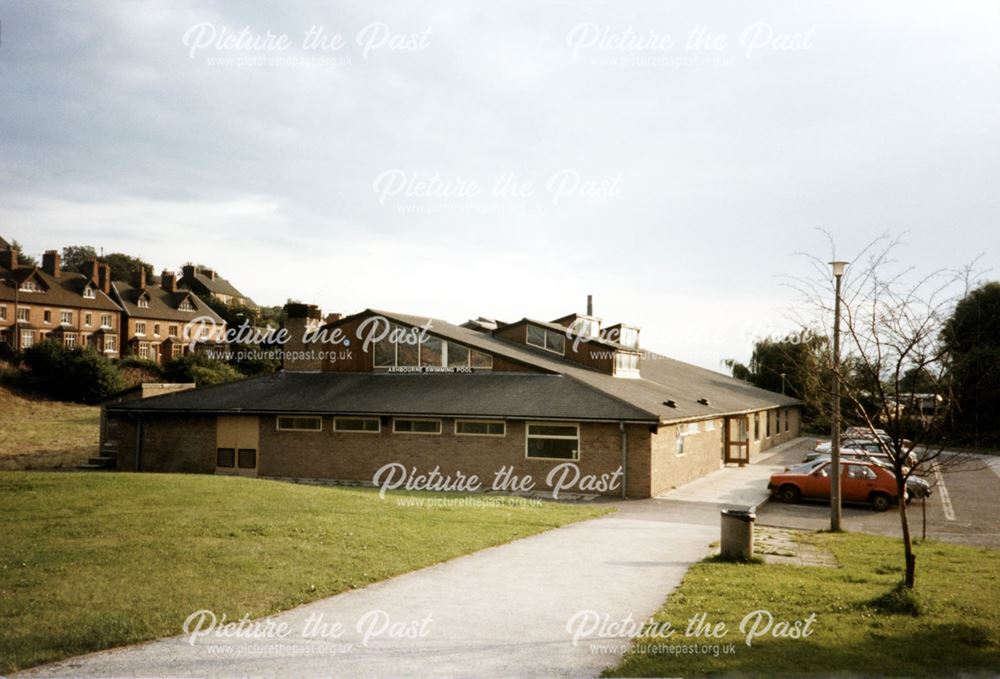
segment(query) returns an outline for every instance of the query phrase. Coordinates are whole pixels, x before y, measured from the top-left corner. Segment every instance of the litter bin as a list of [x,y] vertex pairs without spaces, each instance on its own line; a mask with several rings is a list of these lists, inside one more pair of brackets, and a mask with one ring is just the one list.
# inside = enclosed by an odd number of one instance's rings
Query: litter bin
[[753,527],[755,519],[755,512],[749,507],[743,508],[729,508],[721,510],[721,547],[720,554],[721,558],[731,560],[747,560],[751,558],[754,550]]

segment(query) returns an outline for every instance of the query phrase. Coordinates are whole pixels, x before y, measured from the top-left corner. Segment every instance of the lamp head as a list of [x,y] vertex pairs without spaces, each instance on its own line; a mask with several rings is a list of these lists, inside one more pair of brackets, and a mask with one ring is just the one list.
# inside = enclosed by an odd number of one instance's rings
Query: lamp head
[[833,271],[833,275],[836,277],[842,276],[849,262],[837,260],[830,262]]

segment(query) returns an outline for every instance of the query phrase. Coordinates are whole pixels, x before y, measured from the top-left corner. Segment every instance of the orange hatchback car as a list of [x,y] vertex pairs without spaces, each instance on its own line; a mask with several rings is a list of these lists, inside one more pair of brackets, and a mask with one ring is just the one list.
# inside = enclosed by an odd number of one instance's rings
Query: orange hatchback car
[[[899,501],[895,478],[890,472],[876,464],[859,460],[841,460],[841,495],[844,502],[870,504],[876,511],[883,511]],[[831,460],[819,459],[771,476],[768,487],[772,494],[787,502],[797,502],[802,499],[829,499],[831,490]]]

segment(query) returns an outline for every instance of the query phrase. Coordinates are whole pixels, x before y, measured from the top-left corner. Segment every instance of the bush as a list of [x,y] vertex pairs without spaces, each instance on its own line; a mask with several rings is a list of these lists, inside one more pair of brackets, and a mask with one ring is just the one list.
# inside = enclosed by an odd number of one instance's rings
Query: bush
[[191,353],[184,356],[169,360],[164,365],[162,370],[164,379],[171,382],[195,382],[200,386],[235,381],[243,378],[243,375],[227,363],[212,358],[204,354],[196,353]]
[[126,384],[118,368],[106,357],[89,348],[68,348],[55,342],[42,342],[25,350],[25,362],[30,371],[30,380],[36,388],[52,398],[85,403],[95,403],[125,388]]

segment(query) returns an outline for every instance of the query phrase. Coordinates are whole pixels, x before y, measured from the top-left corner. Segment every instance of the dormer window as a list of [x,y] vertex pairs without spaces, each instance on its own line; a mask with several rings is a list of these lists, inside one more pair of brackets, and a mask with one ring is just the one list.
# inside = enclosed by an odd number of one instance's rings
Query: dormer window
[[191,312],[195,311],[195,307],[191,302],[189,298],[185,298],[180,304],[177,308],[181,311],[187,312]]
[[88,285],[88,286],[84,288],[83,293],[83,297],[87,299],[96,299],[96,292],[94,288]]
[[138,308],[150,308],[150,300],[148,296],[144,295],[139,297],[137,304]]
[[630,352],[618,351],[615,354],[615,364],[614,375],[617,377],[623,377],[636,378],[640,376],[639,367],[639,354]]
[[585,338],[595,338],[599,336],[600,330],[600,320],[593,317],[579,316],[573,321],[569,327],[573,335]]
[[561,354],[565,354],[565,335],[559,332],[531,324],[526,325],[526,343],[555,353]]
[[41,289],[36,280],[32,278],[28,278],[20,284],[19,289],[20,292],[40,292]]

